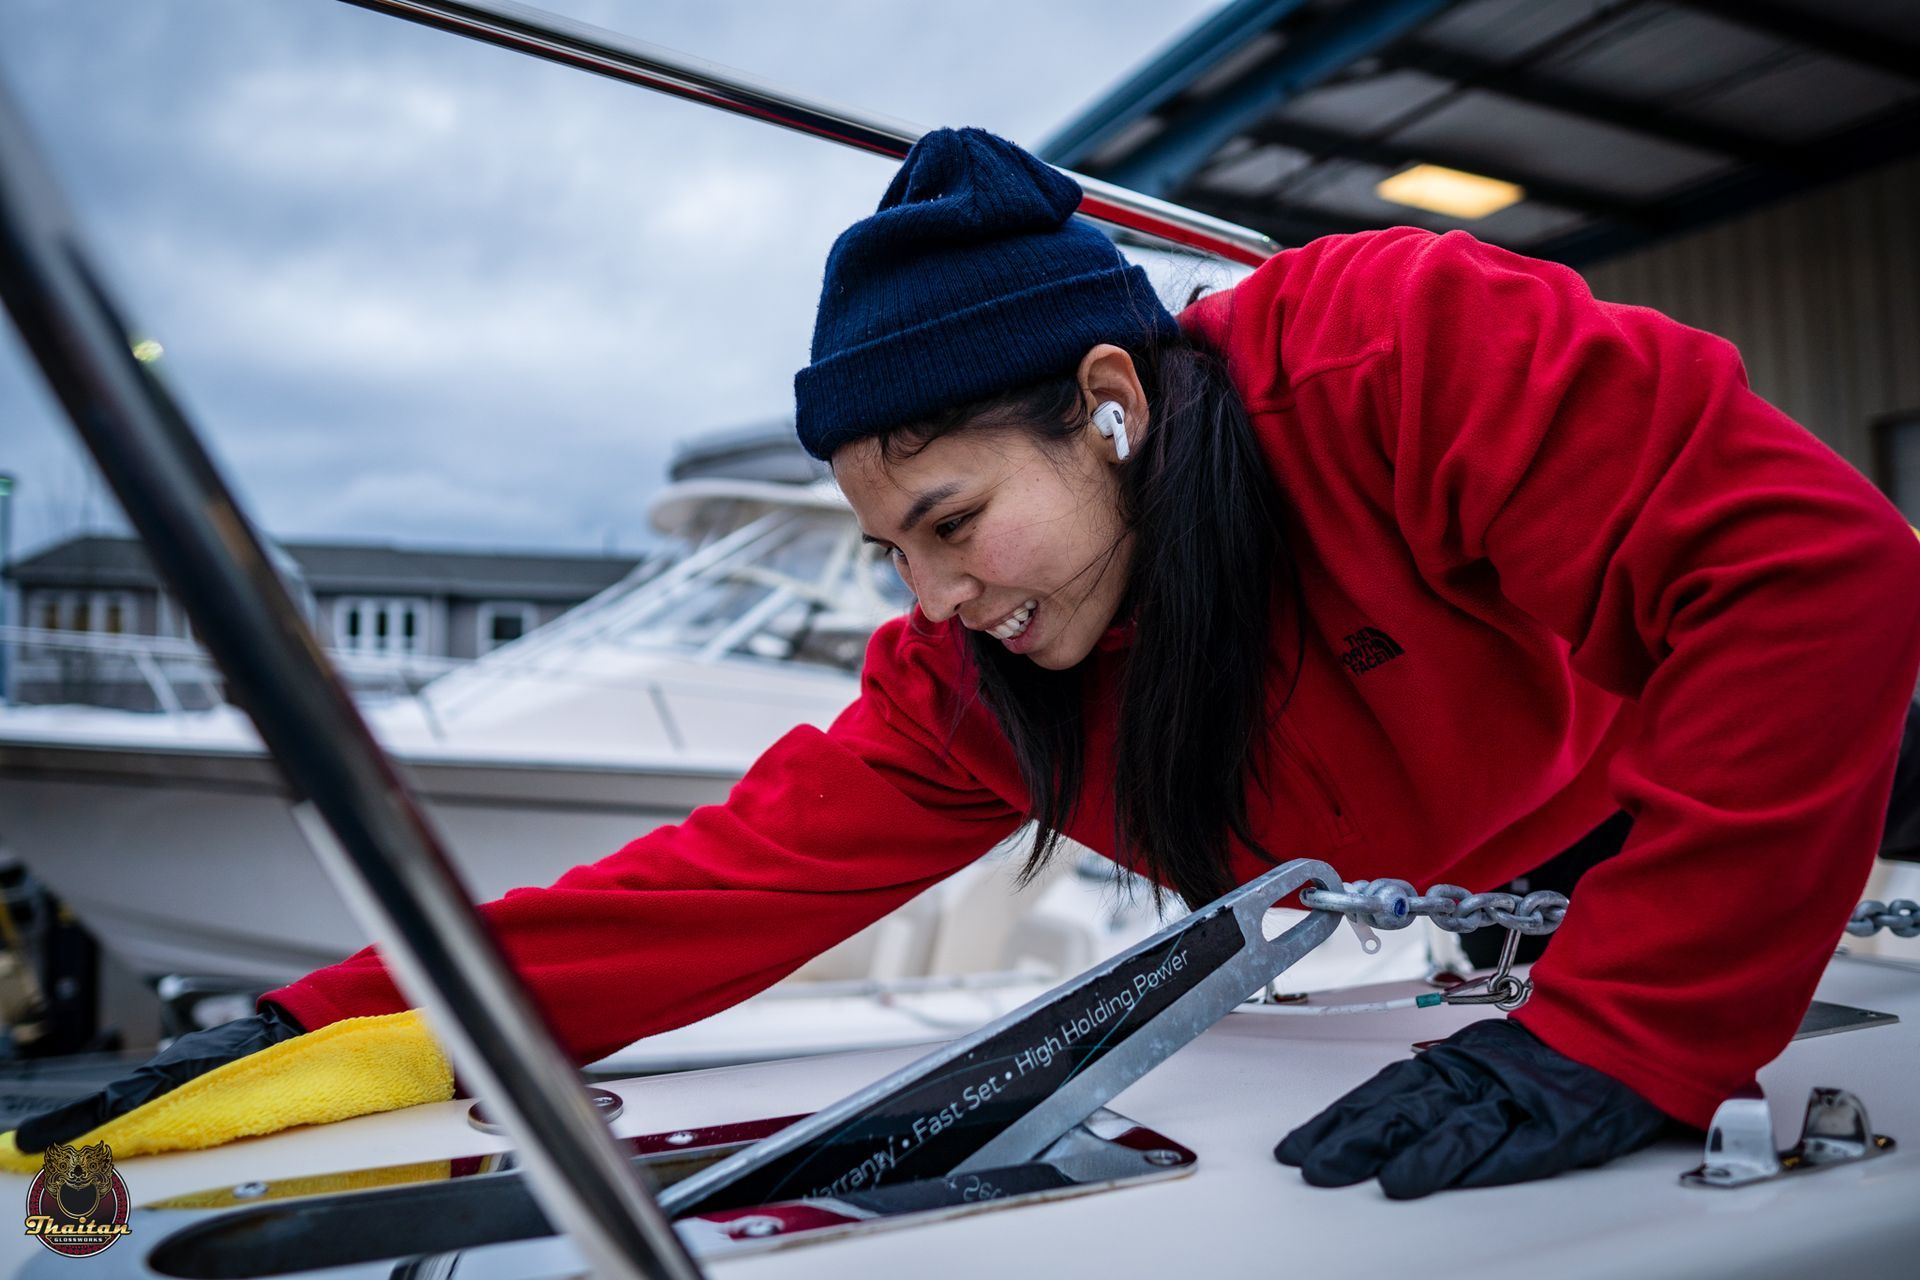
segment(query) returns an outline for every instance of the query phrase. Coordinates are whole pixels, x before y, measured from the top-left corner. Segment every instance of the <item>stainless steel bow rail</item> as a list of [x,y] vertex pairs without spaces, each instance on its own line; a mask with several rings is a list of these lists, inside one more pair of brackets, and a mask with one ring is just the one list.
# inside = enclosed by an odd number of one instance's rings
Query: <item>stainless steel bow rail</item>
[[[901,159],[924,131],[904,122],[787,92],[744,73],[617,33],[505,0],[343,0],[349,4],[628,83],[886,157]],[[1081,214],[1181,247],[1203,251],[1248,265],[1259,265],[1280,248],[1262,233],[1095,179],[1072,174],[1084,191]]]
[[308,798],[331,826],[364,893],[348,895],[377,904],[376,917],[366,921],[409,996],[425,1006],[464,1077],[475,1083],[525,1152],[534,1190],[600,1277],[689,1280],[700,1271],[605,1130],[519,983],[481,924],[421,810],[373,738],[267,558],[260,539],[158,377],[133,352],[132,334],[83,246],[78,229],[9,95],[0,89],[0,295],[52,388],[122,504],[172,595],[178,599],[295,791]]
[[1276,938],[1266,938],[1263,922],[1268,908],[1303,887],[1336,888],[1342,882],[1326,863],[1302,859],[1284,864],[1029,1004],[663,1192],[662,1203],[675,1217],[785,1200],[834,1196],[851,1188],[960,1174],[1028,1161],[1332,935],[1340,920],[1332,913],[1314,912]]

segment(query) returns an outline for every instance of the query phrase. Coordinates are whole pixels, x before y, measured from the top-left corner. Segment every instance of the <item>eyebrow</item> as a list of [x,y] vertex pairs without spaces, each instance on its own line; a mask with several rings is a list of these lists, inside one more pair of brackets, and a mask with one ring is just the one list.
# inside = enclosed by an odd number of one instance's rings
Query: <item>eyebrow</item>
[[938,504],[950,498],[960,491],[962,485],[950,482],[921,493],[910,506],[901,521],[901,530],[908,533]]

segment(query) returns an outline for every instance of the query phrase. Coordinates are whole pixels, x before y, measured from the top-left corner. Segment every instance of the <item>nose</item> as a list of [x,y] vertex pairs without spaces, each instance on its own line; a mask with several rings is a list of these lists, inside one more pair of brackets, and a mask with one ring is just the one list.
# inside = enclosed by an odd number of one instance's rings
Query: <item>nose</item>
[[908,584],[917,597],[922,612],[931,622],[942,623],[954,616],[962,605],[978,597],[982,589],[978,581],[963,573],[915,564]]

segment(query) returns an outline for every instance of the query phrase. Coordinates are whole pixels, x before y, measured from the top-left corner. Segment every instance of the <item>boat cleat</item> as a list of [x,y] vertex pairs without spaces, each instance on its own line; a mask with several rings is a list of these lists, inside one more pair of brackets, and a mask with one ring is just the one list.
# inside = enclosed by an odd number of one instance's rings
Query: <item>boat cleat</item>
[[1795,1174],[1855,1163],[1890,1152],[1897,1146],[1892,1138],[1872,1132],[1864,1104],[1848,1090],[1817,1086],[1811,1091],[1799,1143],[1786,1152],[1775,1152],[1771,1112],[1765,1096],[1736,1097],[1724,1101],[1716,1111],[1707,1139],[1704,1164],[1680,1177],[1681,1184],[1694,1187],[1735,1188]]

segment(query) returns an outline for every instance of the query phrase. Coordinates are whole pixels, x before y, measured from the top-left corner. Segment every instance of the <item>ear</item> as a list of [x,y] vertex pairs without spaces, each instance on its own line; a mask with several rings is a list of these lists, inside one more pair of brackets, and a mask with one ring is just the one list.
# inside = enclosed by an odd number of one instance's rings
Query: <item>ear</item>
[[[1125,418],[1124,426],[1132,452],[1137,452],[1149,423],[1149,411],[1146,396],[1132,358],[1123,348],[1112,344],[1100,344],[1089,350],[1078,365],[1077,376],[1083,398],[1082,414],[1090,420],[1093,409],[1103,402],[1112,401],[1121,405]],[[1113,445],[1089,425],[1086,434],[1088,442],[1108,462],[1118,462]]]

